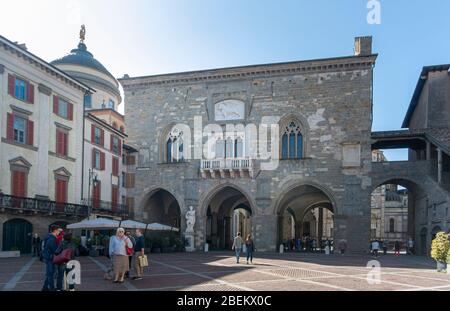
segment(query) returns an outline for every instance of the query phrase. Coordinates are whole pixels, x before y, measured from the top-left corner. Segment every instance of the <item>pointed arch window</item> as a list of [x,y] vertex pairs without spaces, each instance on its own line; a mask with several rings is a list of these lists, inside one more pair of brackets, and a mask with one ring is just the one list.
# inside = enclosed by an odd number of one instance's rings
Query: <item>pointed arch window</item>
[[171,163],[172,162],[183,162],[184,160],[184,151],[183,132],[176,128],[174,128],[169,134],[166,142],[167,162]]
[[281,150],[281,159],[299,159],[303,158],[303,136],[301,130],[301,128],[297,122],[291,120],[284,128],[282,133],[281,142],[282,143]]

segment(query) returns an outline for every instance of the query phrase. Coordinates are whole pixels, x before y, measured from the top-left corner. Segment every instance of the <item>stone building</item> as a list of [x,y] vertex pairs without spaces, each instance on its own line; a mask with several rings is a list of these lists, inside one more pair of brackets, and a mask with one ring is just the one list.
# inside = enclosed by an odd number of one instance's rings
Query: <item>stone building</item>
[[31,233],[36,232],[42,235],[46,233],[50,224],[57,222],[62,223],[73,222],[87,216],[87,207],[82,204],[81,192],[83,179],[82,168],[83,108],[84,95],[91,91],[89,87],[61,70],[52,66],[27,50],[25,46],[13,43],[0,35],[0,139],[0,250],[18,249],[26,253],[31,250]]
[[[138,150],[138,160],[134,175],[135,189],[127,192],[135,201],[134,215],[136,219],[150,222],[155,221],[181,226],[183,233],[186,228],[184,215],[190,206],[196,209],[195,236],[195,247],[200,250],[207,241],[213,249],[229,248],[236,230],[252,233],[259,251],[275,251],[283,239],[283,232],[291,230],[296,236],[302,235],[304,217],[313,209],[325,209],[332,212],[334,221],[331,232],[335,241],[346,240],[349,252],[366,252],[370,235],[370,197],[372,190],[371,175],[372,77],[376,56],[371,49],[372,37],[360,37],[355,39],[355,54],[351,56],[304,61],[227,68],[119,79],[124,88],[126,104],[125,121],[130,144]],[[251,132],[258,128],[258,145],[253,142]],[[235,129],[220,134],[224,128],[234,125]],[[202,156],[202,147],[209,152],[206,157]],[[266,146],[263,137],[271,137]]]
[[417,254],[429,254],[431,242],[437,232],[450,230],[450,100],[450,65],[427,66],[422,69],[405,118],[402,126],[404,130],[377,132],[372,132],[372,146],[373,150],[384,149],[408,149],[408,160],[392,162],[373,162],[371,175],[373,190],[382,185],[391,184],[399,185],[407,189],[408,214],[407,235],[415,240],[415,250]]
[[126,189],[121,181],[125,173],[125,166],[122,161],[124,142],[126,138],[124,116],[118,112],[118,106],[122,101],[117,80],[88,50],[83,35],[77,47],[71,50],[69,54],[59,59],[52,61],[51,64],[92,88],[94,91],[86,97],[84,102],[85,112],[84,122],[83,163],[83,186],[81,193],[84,203],[89,206],[93,217],[100,216],[108,216],[121,217],[129,215],[126,205]]

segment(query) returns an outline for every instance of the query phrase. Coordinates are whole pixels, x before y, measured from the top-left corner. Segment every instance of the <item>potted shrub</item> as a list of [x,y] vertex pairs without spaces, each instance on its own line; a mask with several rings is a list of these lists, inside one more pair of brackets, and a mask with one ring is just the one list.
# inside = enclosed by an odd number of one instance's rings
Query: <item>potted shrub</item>
[[448,235],[444,232],[440,232],[438,233],[437,233],[436,237],[432,242],[431,257],[436,260],[437,264],[437,272],[441,272],[446,270],[447,262],[446,264],[449,249],[450,247],[448,239]]

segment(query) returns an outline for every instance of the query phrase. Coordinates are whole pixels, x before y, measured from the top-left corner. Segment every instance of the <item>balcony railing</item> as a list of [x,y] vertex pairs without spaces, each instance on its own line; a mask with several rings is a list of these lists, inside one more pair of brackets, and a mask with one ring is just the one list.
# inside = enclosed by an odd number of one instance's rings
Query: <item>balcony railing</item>
[[253,176],[253,160],[246,158],[227,158],[225,159],[203,160],[201,162],[201,171],[203,178],[212,177],[210,178],[215,178],[220,176],[222,178],[231,177],[238,177]]
[[79,216],[84,217],[88,215],[88,206],[84,205],[75,204],[69,203],[58,203],[54,201],[33,198],[19,197],[2,194],[0,194],[0,209],[9,209],[18,211],[23,212],[29,211],[29,212],[49,214],[58,214],[72,216]]
[[83,203],[89,206],[90,208],[91,213],[104,214],[115,216],[119,216],[123,217],[128,216],[129,212],[127,206],[123,204],[116,203],[93,199],[89,199],[91,200],[83,200]]

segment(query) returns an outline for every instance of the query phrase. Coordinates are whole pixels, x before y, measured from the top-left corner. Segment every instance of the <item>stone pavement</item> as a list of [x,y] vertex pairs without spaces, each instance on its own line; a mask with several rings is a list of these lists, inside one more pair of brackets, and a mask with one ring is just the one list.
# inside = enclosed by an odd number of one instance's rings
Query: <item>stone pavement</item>
[[[264,253],[255,253],[254,264],[246,265],[245,259],[236,265],[232,252],[212,252],[208,253],[149,254],[150,267],[146,270],[144,280],[128,280],[122,284],[115,284],[104,279],[104,272],[110,261],[105,257],[77,257],[81,264],[81,278],[82,284],[77,286],[77,290],[86,291],[136,290],[153,291],[167,290],[194,291],[253,291],[257,290],[278,291],[348,291],[363,290],[376,291],[380,290],[397,291],[450,291],[450,274],[436,273],[434,261],[421,257],[402,256],[397,258],[391,255],[379,257],[381,265],[381,283],[370,285],[367,281],[367,261],[374,259],[369,256],[333,255],[288,253],[284,254]],[[25,257],[10,259],[0,259],[0,290],[37,291],[41,289],[45,266],[35,258]]]

